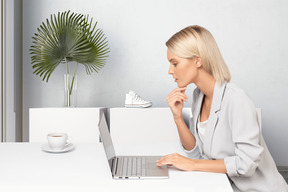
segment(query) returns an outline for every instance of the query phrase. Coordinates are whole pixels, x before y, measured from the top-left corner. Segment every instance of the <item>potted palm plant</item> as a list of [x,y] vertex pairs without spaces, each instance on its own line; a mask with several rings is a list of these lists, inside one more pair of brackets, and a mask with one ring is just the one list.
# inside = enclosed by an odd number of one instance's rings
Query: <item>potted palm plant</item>
[[[109,51],[108,43],[102,29],[96,28],[97,22],[93,25],[93,18],[89,19],[89,17],[82,14],[72,13],[69,10],[61,13],[50,15],[50,20],[46,18],[46,23],[42,22],[42,23],[33,37],[33,43],[30,50],[33,70],[35,71],[33,73],[42,77],[42,80],[48,82],[49,78],[52,73],[60,63],[64,63],[66,66],[66,73],[64,78],[67,82],[65,86],[66,94],[66,106],[71,106],[71,96],[73,92],[73,87],[75,87],[76,75],[77,68],[79,63],[84,65],[87,74],[91,74],[93,72],[98,72],[105,64]],[[70,81],[69,74],[71,78],[68,62],[75,62],[77,63],[72,76]]]

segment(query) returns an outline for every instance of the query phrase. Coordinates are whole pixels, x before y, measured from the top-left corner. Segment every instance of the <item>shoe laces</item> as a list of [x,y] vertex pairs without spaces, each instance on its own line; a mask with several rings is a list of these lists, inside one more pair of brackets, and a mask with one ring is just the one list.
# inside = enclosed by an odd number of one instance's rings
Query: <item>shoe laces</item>
[[140,102],[145,102],[145,100],[144,100],[137,94],[133,91],[130,91],[130,95],[131,94],[133,99]]

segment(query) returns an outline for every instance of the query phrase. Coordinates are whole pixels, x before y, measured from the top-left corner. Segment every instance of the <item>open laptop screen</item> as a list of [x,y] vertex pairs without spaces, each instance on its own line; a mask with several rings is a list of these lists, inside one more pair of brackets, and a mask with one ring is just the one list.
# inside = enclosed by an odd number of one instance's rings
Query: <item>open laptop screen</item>
[[112,161],[115,156],[116,158],[116,156],[112,141],[108,128],[108,127],[105,116],[103,113],[100,118],[99,126],[100,136],[103,143],[106,155],[109,162],[110,169],[112,170]]

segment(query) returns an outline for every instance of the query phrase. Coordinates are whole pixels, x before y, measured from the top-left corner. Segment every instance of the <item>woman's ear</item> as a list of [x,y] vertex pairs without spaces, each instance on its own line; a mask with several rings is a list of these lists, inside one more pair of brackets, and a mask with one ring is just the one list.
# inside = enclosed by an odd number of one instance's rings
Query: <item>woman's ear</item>
[[202,67],[202,62],[200,57],[196,57],[195,63],[196,61],[196,65],[198,68]]

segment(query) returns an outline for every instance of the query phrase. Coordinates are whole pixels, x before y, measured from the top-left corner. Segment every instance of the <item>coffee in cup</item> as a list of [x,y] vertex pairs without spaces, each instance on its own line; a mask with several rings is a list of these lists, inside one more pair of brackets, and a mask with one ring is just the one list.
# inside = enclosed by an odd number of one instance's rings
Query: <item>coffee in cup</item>
[[67,134],[65,133],[51,133],[47,135],[47,137],[48,143],[51,149],[56,150],[61,150],[65,148],[68,144],[67,142],[68,138]]

